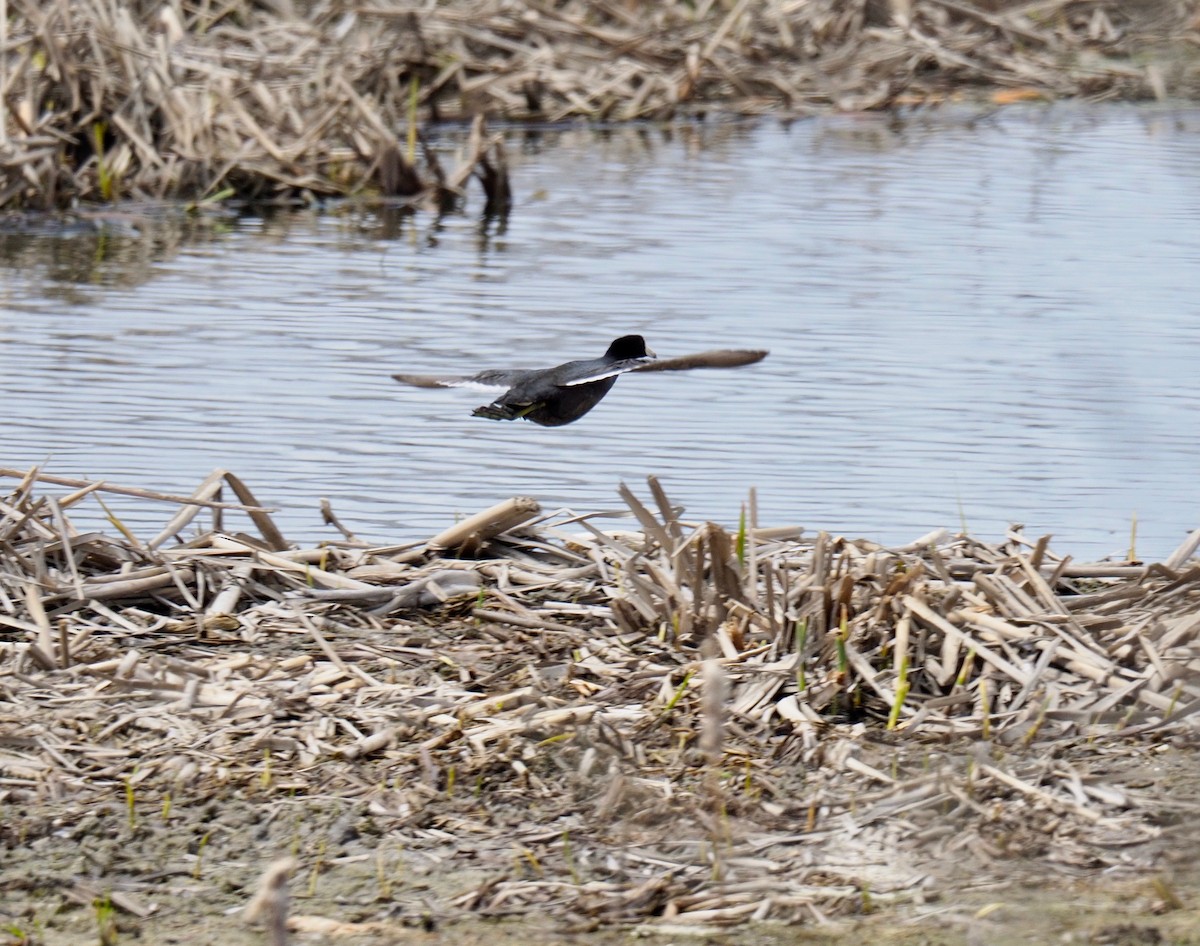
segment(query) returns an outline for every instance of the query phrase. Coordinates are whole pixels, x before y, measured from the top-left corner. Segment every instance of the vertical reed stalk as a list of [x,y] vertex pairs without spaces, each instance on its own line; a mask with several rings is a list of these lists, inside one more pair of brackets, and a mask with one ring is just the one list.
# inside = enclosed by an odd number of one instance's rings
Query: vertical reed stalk
[[[7,55],[8,37],[8,15],[7,0],[0,0],[0,102],[8,102],[8,59]],[[6,145],[8,141],[6,121],[0,121],[0,146]]]

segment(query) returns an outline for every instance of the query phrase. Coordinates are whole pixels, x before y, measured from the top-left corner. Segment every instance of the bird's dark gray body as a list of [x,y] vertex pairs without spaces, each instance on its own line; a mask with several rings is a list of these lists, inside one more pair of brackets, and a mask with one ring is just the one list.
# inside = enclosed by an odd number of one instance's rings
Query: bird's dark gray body
[[577,420],[596,406],[613,387],[619,375],[649,362],[656,356],[646,348],[642,336],[632,335],[616,339],[602,357],[568,362],[553,368],[519,372],[505,379],[509,385],[508,389],[491,403],[477,408],[472,415],[497,420],[525,419],[542,426],[561,426]]

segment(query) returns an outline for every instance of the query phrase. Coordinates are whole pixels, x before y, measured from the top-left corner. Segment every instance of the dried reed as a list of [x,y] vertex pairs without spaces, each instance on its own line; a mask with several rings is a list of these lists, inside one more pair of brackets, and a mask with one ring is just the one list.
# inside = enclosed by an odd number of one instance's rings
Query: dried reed
[[[1194,735],[1200,706],[1200,569],[1194,536],[1168,564],[1078,566],[1014,531],[997,544],[935,534],[902,550],[828,535],[756,528],[752,514],[742,543],[715,524],[687,522],[652,479],[649,504],[622,487],[636,531],[601,531],[585,518],[537,515],[529,500],[514,500],[427,545],[381,548],[347,540],[299,550],[286,543],[242,483],[236,492],[260,535],[183,534],[180,514],[152,541],[76,531],[66,513],[101,487],[50,497],[32,470],[0,504],[0,803],[53,807],[55,829],[87,817],[96,802],[123,797],[134,834],[153,806],[176,811],[198,799],[258,799],[274,813],[281,797],[358,805],[390,842],[416,852],[469,832],[468,857],[497,865],[498,875],[463,897],[438,902],[438,916],[543,909],[629,923],[655,916],[704,926],[880,906],[927,882],[937,864],[972,857],[979,871],[1006,852],[1032,856],[1020,838],[1037,838],[1041,858],[1098,868],[1138,864],[1131,845],[1155,838],[1166,800],[1122,785],[1130,763],[1166,737]],[[219,470],[185,507],[218,503],[216,485],[236,482]],[[300,866],[314,881],[325,857]]]
[[483,182],[491,209],[500,211],[511,197],[497,140],[478,141],[447,179],[427,149],[419,166],[417,120],[467,119],[486,114],[512,119],[662,119],[718,107],[745,113],[870,109],[939,102],[973,87],[992,90],[999,102],[1031,98],[1140,98],[1193,95],[1200,84],[1192,56],[1151,56],[1157,43],[1196,38],[1195,4],[1088,0],[1044,0],[1012,6],[979,0],[671,1],[640,6],[604,0],[421,3],[387,0],[351,7],[333,0],[280,4],[124,0],[6,0],[5,36],[0,38],[0,87],[6,107],[0,135],[0,208],[63,208],[77,201],[105,202],[132,197],[206,199],[232,193],[249,200],[276,201],[355,193],[445,201],[458,198],[471,173]]

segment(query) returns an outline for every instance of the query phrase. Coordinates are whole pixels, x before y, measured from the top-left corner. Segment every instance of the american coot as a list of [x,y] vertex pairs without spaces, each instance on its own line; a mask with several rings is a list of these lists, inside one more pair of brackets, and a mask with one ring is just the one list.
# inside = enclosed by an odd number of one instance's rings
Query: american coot
[[570,362],[552,368],[528,370],[487,370],[468,377],[446,377],[404,374],[393,374],[394,380],[420,387],[469,387],[504,392],[491,403],[477,408],[472,415],[495,420],[514,420],[522,418],[542,426],[561,426],[577,420],[593,408],[612,388],[618,375],[628,372],[684,370],[703,367],[734,367],[757,362],[768,354],[761,350],[719,350],[660,360],[646,346],[641,335],[626,335],[615,340],[602,357]]

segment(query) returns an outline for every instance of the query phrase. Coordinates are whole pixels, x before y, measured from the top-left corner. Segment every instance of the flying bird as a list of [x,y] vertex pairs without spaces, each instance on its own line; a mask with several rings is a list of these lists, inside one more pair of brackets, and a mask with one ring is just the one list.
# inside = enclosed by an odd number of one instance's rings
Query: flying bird
[[485,370],[469,377],[452,377],[406,374],[393,374],[395,380],[418,387],[465,387],[503,392],[493,401],[474,410],[472,415],[494,420],[525,419],[542,426],[562,426],[578,420],[598,404],[613,386],[619,375],[631,372],[684,370],[707,367],[735,367],[759,362],[769,353],[764,350],[717,350],[658,360],[640,335],[627,335],[614,340],[602,357],[573,361],[552,368],[536,369]]

